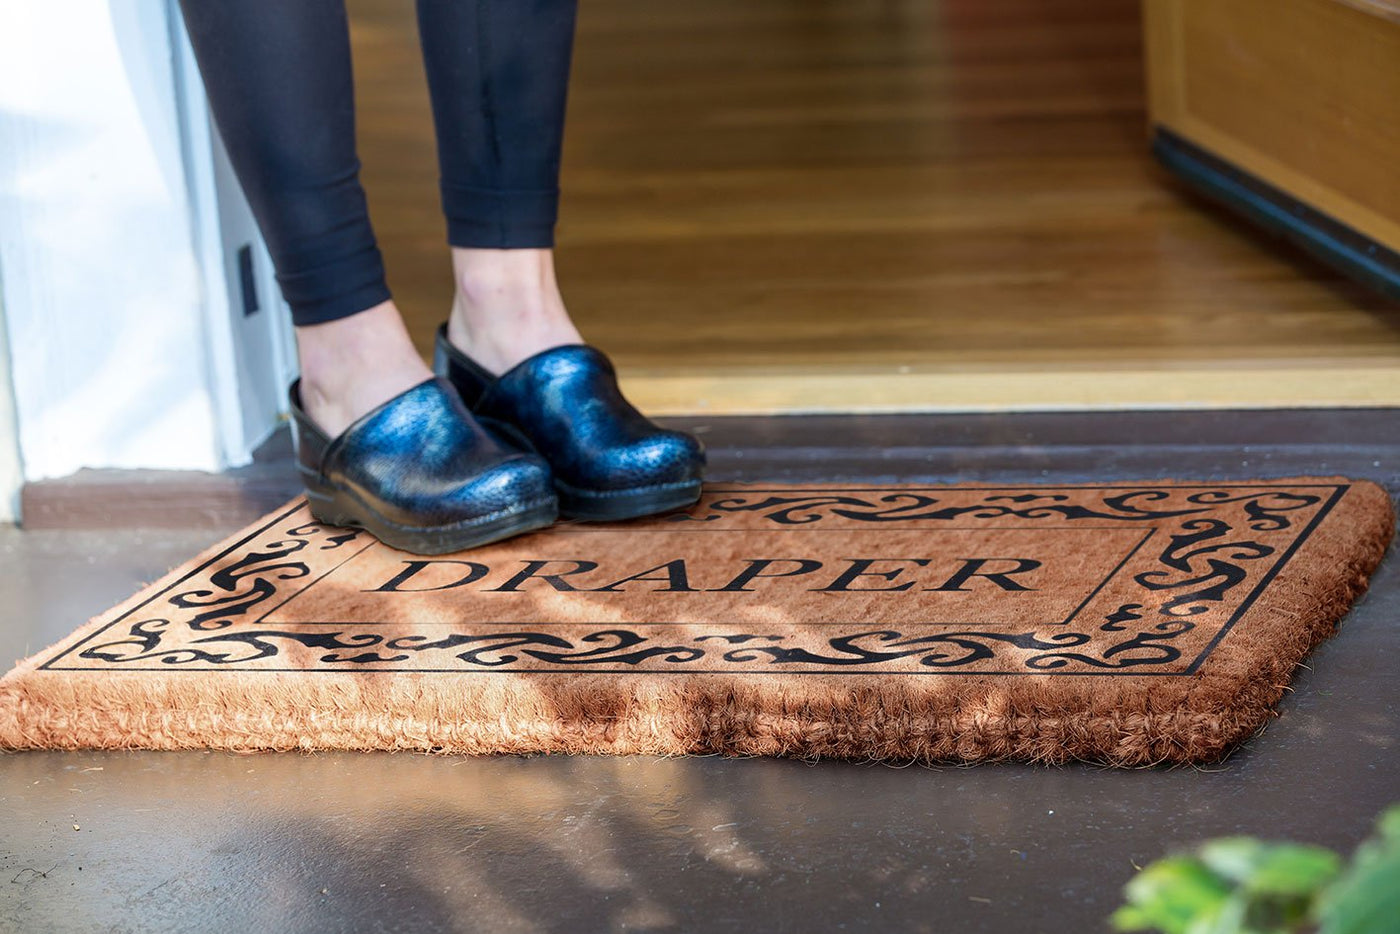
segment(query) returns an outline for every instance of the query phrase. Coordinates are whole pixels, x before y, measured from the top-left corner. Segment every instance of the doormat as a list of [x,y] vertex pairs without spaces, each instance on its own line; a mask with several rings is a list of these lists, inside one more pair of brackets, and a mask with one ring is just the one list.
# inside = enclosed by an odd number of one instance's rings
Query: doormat
[[1380,486],[1341,479],[1300,478],[1247,483],[1160,482],[1097,486],[715,485],[689,511],[612,525],[567,524],[452,556],[421,557],[390,549],[365,532],[317,524],[300,498],[215,546],[12,670],[0,683],[0,748],[214,748],[232,750],[413,750],[446,753],[741,754],[937,762],[1011,758],[1047,762],[1087,760],[1123,766],[1215,761],[1267,721],[1296,667],[1360,595],[1394,532],[1391,502]]

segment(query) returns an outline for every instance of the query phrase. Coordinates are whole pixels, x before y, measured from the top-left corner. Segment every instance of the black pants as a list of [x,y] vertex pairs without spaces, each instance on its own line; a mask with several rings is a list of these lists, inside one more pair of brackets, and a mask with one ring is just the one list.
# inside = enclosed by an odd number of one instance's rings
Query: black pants
[[[348,24],[343,0],[179,0],[218,130],[272,257],[278,282],[297,326],[326,322],[364,310],[391,297],[359,178]],[[437,136],[441,202],[447,221],[447,242],[455,247],[552,247],[558,202],[558,175],[577,0],[417,0],[418,26]]]

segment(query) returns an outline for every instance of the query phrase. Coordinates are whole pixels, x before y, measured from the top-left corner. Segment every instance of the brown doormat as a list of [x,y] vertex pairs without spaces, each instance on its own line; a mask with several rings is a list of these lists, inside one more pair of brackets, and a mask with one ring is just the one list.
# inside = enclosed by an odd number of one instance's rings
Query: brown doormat
[[568,524],[473,551],[429,559],[394,551],[363,532],[318,525],[299,498],[185,564],[0,679],[0,748],[406,749],[440,752],[725,753],[937,761],[1012,758],[1045,761],[1084,759],[1124,765],[1215,760],[1265,722],[1294,669],[1360,595],[1392,536],[1394,520],[1389,496],[1371,482],[1304,478],[1246,483],[985,487],[715,485],[689,512],[618,525]]

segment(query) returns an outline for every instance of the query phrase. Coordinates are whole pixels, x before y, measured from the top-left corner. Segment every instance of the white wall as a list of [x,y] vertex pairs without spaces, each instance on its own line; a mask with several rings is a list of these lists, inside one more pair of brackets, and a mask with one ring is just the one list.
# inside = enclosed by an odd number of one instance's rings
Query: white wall
[[[3,301],[0,301],[0,522],[15,522],[19,517],[19,494],[23,479],[22,465],[20,460],[10,367],[10,359],[4,325],[5,316]],[[0,267],[0,298],[3,294],[4,269]]]
[[[11,351],[11,371],[25,479],[63,476],[85,467],[143,467],[217,470],[241,463],[274,424],[281,399],[269,387],[286,376],[286,326],[265,265],[260,329],[275,336],[255,361],[253,392],[244,384],[250,370],[239,361],[243,309],[230,302],[226,235],[249,236],[266,262],[230,177],[220,174],[203,94],[171,0],[0,0],[0,294]],[[0,414],[0,481],[3,485],[3,419]]]

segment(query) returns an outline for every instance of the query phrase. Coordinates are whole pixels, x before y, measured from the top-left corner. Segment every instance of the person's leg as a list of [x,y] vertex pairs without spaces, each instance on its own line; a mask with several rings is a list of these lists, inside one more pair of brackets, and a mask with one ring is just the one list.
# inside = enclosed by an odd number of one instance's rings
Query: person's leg
[[420,32],[438,136],[442,199],[456,280],[454,303],[445,331],[435,343],[434,363],[488,428],[538,453],[549,465],[561,516],[574,519],[621,520],[682,507],[700,497],[705,458],[702,444],[693,436],[659,427],[636,410],[621,393],[612,363],[600,349],[583,344],[564,306],[554,274],[553,250],[565,110],[577,0],[417,0]]
[[279,286],[290,307],[296,331],[303,403],[312,419],[333,438],[359,416],[432,375],[414,348],[391,298],[358,175],[349,33],[343,0],[179,0],[218,130],[273,260]]
[[582,341],[565,307],[555,276],[552,249],[559,196],[558,181],[577,0],[417,0],[418,22],[437,135],[441,193],[456,287],[448,325],[448,339],[487,369],[498,373],[544,349]]

